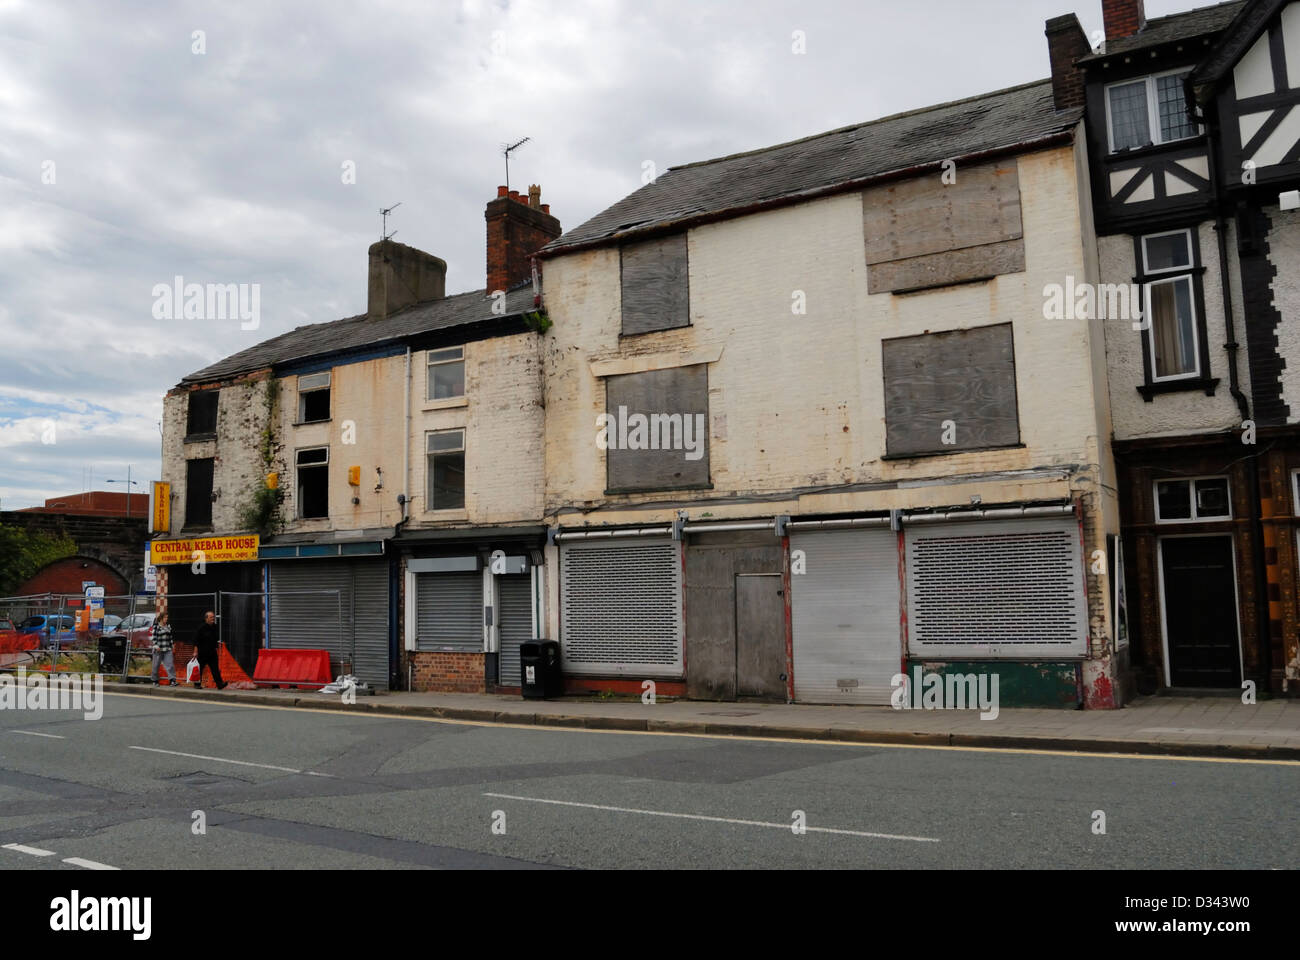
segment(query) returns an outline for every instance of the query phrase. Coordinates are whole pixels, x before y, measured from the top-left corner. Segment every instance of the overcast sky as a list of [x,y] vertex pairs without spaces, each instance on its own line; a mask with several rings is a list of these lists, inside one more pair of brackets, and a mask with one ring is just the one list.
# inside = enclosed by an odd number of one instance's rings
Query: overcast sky
[[[511,187],[537,183],[564,227],[573,227],[639,187],[645,161],[664,169],[1046,77],[1049,72],[1044,20],[1074,9],[1089,34],[1101,27],[1100,0],[743,0],[660,3],[652,0],[472,0],[143,2],[0,0],[0,509],[14,509],[85,489],[124,490],[128,466],[141,485],[159,477],[161,397],[187,373],[295,326],[358,314],[366,309],[366,247],[380,236],[379,208],[401,202],[388,227],[402,241],[448,260],[448,293],[484,287],[484,206],[504,179],[501,142],[532,138],[511,160]],[[188,283],[260,284],[260,327],[244,331],[240,320],[155,320],[153,288],[178,276]],[[1193,8],[1196,0],[1146,0],[1148,18]],[[803,31],[804,54],[793,53],[795,31]]]

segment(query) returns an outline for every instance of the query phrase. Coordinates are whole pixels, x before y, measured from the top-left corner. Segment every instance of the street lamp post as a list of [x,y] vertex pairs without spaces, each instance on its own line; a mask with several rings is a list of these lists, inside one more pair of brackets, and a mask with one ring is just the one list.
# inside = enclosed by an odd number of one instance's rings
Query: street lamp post
[[126,496],[126,518],[130,520],[130,500],[131,486],[141,484],[131,479],[131,475],[132,465],[128,465],[128,476],[125,481],[112,479],[105,480],[106,483],[125,483],[127,487]]

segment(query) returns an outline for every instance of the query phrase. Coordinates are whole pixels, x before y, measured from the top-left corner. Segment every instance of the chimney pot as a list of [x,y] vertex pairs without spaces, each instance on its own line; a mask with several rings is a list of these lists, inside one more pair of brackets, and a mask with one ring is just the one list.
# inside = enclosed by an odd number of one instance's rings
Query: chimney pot
[[504,185],[499,185],[497,189],[497,198],[506,197],[508,194],[508,187]]
[[550,211],[550,204],[541,204],[540,208],[543,213],[549,215]]

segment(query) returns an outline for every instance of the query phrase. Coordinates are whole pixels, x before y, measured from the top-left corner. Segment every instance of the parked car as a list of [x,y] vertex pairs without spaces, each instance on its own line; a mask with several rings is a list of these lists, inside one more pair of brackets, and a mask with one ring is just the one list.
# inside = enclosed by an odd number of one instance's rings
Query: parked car
[[70,643],[77,639],[75,616],[64,614],[60,615],[39,615],[29,616],[18,624],[17,631],[23,635],[35,635],[40,646],[52,646],[56,641],[61,644]]
[[100,622],[99,631],[106,634],[111,633],[119,626],[123,619],[119,616],[110,614],[106,614]]
[[106,630],[103,635],[106,638],[130,635],[130,645],[134,648],[148,647],[151,643],[151,631],[156,616],[155,612],[133,614],[120,621],[114,629],[110,631]]

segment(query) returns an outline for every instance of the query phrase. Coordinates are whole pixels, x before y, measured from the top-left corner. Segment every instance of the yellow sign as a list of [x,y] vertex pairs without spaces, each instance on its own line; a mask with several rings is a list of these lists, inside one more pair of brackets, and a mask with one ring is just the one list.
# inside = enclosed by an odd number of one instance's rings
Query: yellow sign
[[205,562],[230,562],[253,561],[258,559],[259,537],[256,533],[231,536],[205,537],[177,540],[156,540],[150,542],[150,562],[155,565],[190,563],[201,560]]
[[151,505],[152,509],[152,521],[151,532],[162,533],[170,533],[170,482],[155,481],[152,485]]

